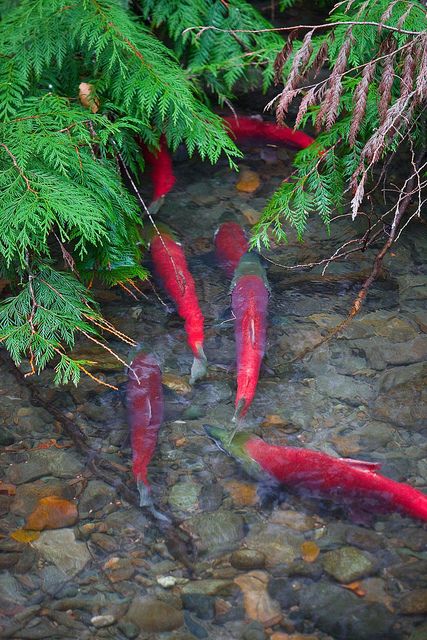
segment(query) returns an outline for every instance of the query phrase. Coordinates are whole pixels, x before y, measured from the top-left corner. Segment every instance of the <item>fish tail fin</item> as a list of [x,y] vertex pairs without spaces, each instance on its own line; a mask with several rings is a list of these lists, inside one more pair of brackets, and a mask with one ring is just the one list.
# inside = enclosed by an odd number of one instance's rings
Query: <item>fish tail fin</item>
[[137,483],[137,487],[140,498],[139,502],[139,506],[142,507],[152,506],[152,501],[149,486],[142,480],[138,477]]
[[163,195],[156,199],[151,202],[148,208],[150,214],[152,215],[156,215],[162,206],[165,200],[165,196]]
[[245,413],[246,402],[246,398],[240,398],[236,406],[234,415],[232,421],[234,422],[238,422],[241,420]]
[[206,375],[207,369],[207,359],[202,346],[200,344],[197,349],[198,355],[194,357],[193,363],[191,368],[189,384],[194,384],[198,380],[202,378]]

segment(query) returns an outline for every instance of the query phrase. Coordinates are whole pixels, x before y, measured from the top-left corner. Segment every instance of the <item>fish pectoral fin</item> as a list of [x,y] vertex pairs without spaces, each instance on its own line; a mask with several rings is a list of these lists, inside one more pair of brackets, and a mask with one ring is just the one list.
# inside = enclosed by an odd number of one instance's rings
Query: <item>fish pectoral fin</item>
[[152,414],[152,408],[150,399],[147,396],[146,400],[147,404],[148,414],[149,422],[151,422]]
[[349,458],[339,458],[340,461],[346,463],[355,468],[368,471],[375,472],[379,471],[381,468],[381,463],[360,460]]

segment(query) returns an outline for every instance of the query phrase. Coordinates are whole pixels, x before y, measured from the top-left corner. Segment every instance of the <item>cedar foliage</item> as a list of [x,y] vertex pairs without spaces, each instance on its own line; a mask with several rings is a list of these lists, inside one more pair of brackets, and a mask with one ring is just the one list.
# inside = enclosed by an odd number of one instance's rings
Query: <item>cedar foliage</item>
[[[315,144],[297,154],[292,175],[272,197],[255,231],[254,245],[269,245],[269,230],[277,241],[286,241],[286,222],[294,227],[301,239],[311,213],[318,213],[328,227],[333,212],[343,212],[349,200],[353,221],[359,213],[368,186],[380,175],[386,181],[386,169],[397,150],[401,152],[406,149],[411,160],[408,177],[402,186],[406,186],[415,175],[419,188],[419,204],[425,187],[426,166],[423,160],[426,144],[427,70],[427,12],[423,2],[392,0],[344,0],[335,5],[326,24],[308,28],[292,29],[274,63],[276,84],[283,82],[283,90],[269,105],[275,107],[278,122],[283,123],[294,100],[299,97],[295,126],[313,125],[318,133]],[[392,225],[396,222],[402,197],[397,196],[389,211]],[[362,247],[379,238],[377,233],[363,237]],[[319,71],[327,65],[330,74],[318,80]],[[420,215],[421,204],[413,215]]]
[[[296,123],[312,123],[321,131],[314,145],[296,155],[294,174],[272,198],[256,230],[254,244],[268,244],[270,228],[278,240],[286,240],[285,222],[292,224],[301,237],[310,214],[317,212],[328,225],[332,212],[345,206],[349,184],[354,192],[353,212],[356,216],[372,169],[395,151],[403,136],[413,149],[422,141],[426,96],[427,60],[425,9],[421,1],[349,0],[337,4],[330,17],[335,24],[326,29],[299,29],[288,34],[287,41],[246,0],[83,0],[72,4],[61,0],[3,0],[0,7],[0,278],[8,281],[9,297],[0,303],[0,341],[17,363],[28,357],[32,374],[51,363],[56,367],[56,382],[77,381],[87,362],[73,360],[68,354],[78,333],[105,346],[104,336],[113,334],[131,344],[133,340],[116,331],[102,316],[87,286],[95,277],[109,286],[148,276],[141,266],[141,213],[138,199],[124,186],[120,166],[136,175],[144,168],[136,137],[155,150],[162,134],[173,151],[182,142],[190,152],[215,162],[223,152],[231,163],[240,154],[209,103],[231,104],[237,88],[261,86],[266,90],[276,81],[285,84],[276,104],[278,120],[282,122],[294,97],[302,96]],[[78,98],[81,82],[91,85],[91,95],[85,107]],[[326,64],[332,70],[328,78],[316,84],[316,74]],[[294,1],[282,0],[277,7],[284,11]]]

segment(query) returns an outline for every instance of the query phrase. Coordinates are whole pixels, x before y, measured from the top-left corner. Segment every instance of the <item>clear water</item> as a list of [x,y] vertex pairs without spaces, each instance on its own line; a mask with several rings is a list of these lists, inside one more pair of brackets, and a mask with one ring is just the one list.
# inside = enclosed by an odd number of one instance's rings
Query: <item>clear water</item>
[[[125,372],[110,357],[81,342],[78,351],[99,362],[95,373],[121,390],[117,393],[86,378],[78,388],[53,388],[48,371],[34,382],[53,412],[34,404],[30,391],[2,368],[0,418],[5,436],[1,455],[3,480],[13,487],[0,486],[1,523],[0,588],[2,638],[241,638],[367,640],[379,638],[427,639],[427,531],[424,523],[396,514],[360,513],[264,484],[260,486],[204,436],[203,423],[232,428],[235,382],[233,323],[227,317],[229,282],[212,257],[212,237],[222,213],[233,210],[245,223],[244,211],[258,211],[289,170],[289,153],[248,145],[242,164],[260,174],[262,186],[255,195],[243,195],[234,188],[238,177],[223,163],[213,168],[195,160],[176,163],[177,185],[158,215],[181,233],[206,319],[206,352],[210,365],[209,377],[189,391],[185,388],[192,360],[181,322],[166,299],[163,304],[148,285],[137,301],[119,290],[103,294],[106,318],[159,358],[163,371],[178,376],[178,391],[165,389],[166,419],[150,469],[155,507],[173,518],[173,526],[167,531],[150,514],[129,503],[136,494],[131,474],[124,397]],[[372,262],[373,250],[331,265],[323,278],[321,269],[288,271],[270,263],[267,268],[271,289],[267,352],[255,399],[245,421],[245,428],[276,444],[308,447],[335,455],[381,462],[384,475],[427,490],[425,382],[427,276],[421,262],[427,245],[425,226],[414,225],[384,263],[383,277],[373,285],[361,314],[340,336],[294,364],[291,358],[317,341],[345,316]],[[330,239],[318,221],[312,219],[304,244],[294,241],[267,254],[276,263],[288,265],[316,261],[329,256],[354,233],[345,218],[334,225]],[[57,494],[78,504],[78,521],[67,528],[43,532],[38,541],[19,542],[9,535],[21,528],[40,498]],[[97,458],[76,450],[53,410],[59,410],[83,431]],[[113,341],[112,346],[126,361],[131,357],[127,346]],[[39,448],[52,439],[67,448]]]

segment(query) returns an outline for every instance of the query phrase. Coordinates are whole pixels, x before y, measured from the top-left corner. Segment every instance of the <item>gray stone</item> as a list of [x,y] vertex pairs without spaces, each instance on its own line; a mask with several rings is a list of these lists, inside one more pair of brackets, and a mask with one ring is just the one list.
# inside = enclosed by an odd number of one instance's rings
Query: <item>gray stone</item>
[[243,526],[243,518],[238,514],[231,511],[221,509],[215,512],[207,512],[195,515],[184,523],[185,530],[189,532],[195,538],[198,548],[206,552],[216,552],[220,550],[230,550],[236,547],[244,535]]
[[14,611],[17,605],[25,604],[26,599],[20,590],[18,581],[8,572],[2,572],[0,575],[0,608],[4,614]]
[[51,595],[55,595],[64,585],[69,579],[66,573],[56,567],[56,566],[50,565],[43,567],[40,573],[40,576],[42,580],[42,587],[44,591]]
[[209,636],[208,632],[204,626],[194,619],[188,611],[184,611],[183,616],[184,614],[184,621],[187,627],[192,634],[197,638],[203,639]]
[[266,558],[265,554],[261,551],[254,549],[241,549],[232,553],[230,560],[232,566],[237,569],[244,570],[259,569],[264,568],[266,562]]
[[38,539],[32,543],[33,547],[48,561],[53,563],[69,577],[73,576],[82,570],[91,558],[90,554],[85,543],[76,541],[73,529],[64,529],[43,531]]
[[185,481],[174,484],[169,493],[168,500],[169,503],[173,509],[182,511],[193,512],[197,510],[198,506],[198,500],[201,489],[201,485],[191,481]]
[[312,621],[318,628],[336,638],[341,640],[391,640],[396,637],[393,630],[394,617],[387,608],[378,603],[366,603],[351,592],[335,585],[321,581],[307,586],[301,591],[300,600],[300,607],[304,616]]
[[369,554],[362,552],[356,548],[348,546],[325,553],[322,558],[322,563],[325,571],[336,579],[339,583],[349,583],[359,578],[369,575],[374,571],[376,564],[374,559]]
[[139,630],[138,626],[131,622],[129,622],[125,620],[121,620],[117,625],[119,629],[129,640],[133,640],[135,638],[139,635]]
[[78,507],[80,518],[88,518],[92,513],[100,510],[109,503],[115,501],[117,496],[116,491],[113,487],[100,480],[90,480],[87,485],[80,498]]
[[386,392],[393,388],[419,378],[422,376],[427,374],[427,363],[416,363],[411,365],[389,368],[378,377],[378,387],[381,392]]
[[229,384],[224,381],[211,381],[198,384],[198,402],[200,405],[213,404],[224,402],[230,399],[232,395],[232,391]]
[[98,615],[91,618],[91,624],[97,628],[101,628],[105,627],[110,626],[115,622],[115,617],[112,615]]
[[237,591],[237,587],[232,580],[220,579],[212,579],[195,580],[185,584],[182,590],[183,596],[198,594],[213,596],[214,595],[230,595],[233,591]]
[[300,547],[301,543],[304,539],[303,535],[298,535],[283,528],[283,526],[269,524],[258,529],[254,528],[246,538],[245,543],[248,548],[254,549],[264,554],[266,561],[266,567],[271,568],[281,564],[290,565],[296,558],[300,556]]
[[141,631],[154,632],[162,632],[176,630],[184,624],[183,612],[162,601],[147,597],[136,597],[133,600],[125,617],[126,621],[129,621],[136,625]]
[[406,594],[400,599],[399,604],[399,611],[404,614],[409,615],[427,615],[427,589],[417,589]]
[[267,636],[263,626],[260,622],[254,621],[246,625],[241,635],[241,640],[266,640]]
[[182,599],[184,608],[195,613],[198,618],[206,620],[212,619],[214,616],[214,598],[208,595],[201,593],[183,593]]
[[355,379],[354,377],[342,375],[336,372],[330,372],[326,375],[320,376],[316,379],[316,387],[318,392],[347,403],[353,406],[358,406],[368,402],[374,398],[374,391],[371,385],[363,381]]
[[30,451],[27,454],[27,463],[12,464],[7,471],[8,480],[15,484],[20,484],[41,478],[45,476],[53,476],[59,478],[71,478],[76,476],[82,471],[84,466],[82,462],[72,450],[60,450],[53,448]]

